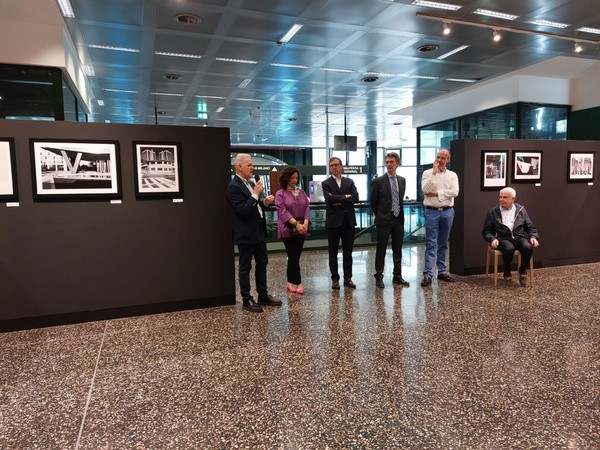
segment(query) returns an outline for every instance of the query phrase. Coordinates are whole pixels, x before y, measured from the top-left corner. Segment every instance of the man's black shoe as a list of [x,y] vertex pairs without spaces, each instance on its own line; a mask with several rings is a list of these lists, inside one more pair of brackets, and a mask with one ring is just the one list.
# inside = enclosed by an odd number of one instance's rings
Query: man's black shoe
[[339,279],[335,279],[333,280],[332,281],[332,289],[337,290],[341,289],[340,288]]
[[269,306],[279,306],[283,305],[281,300],[277,300],[267,293],[266,295],[259,295],[258,300],[258,305]]
[[441,274],[438,274],[437,278],[440,280],[447,282],[455,282],[456,280],[449,275],[445,273]]
[[248,299],[250,300],[244,300],[243,303],[243,309],[248,310],[246,311],[254,312],[258,313],[263,312],[263,308],[259,305],[252,299]]
[[424,277],[421,283],[422,288],[423,287],[426,287],[430,285],[431,285],[432,281],[431,277],[425,276]]
[[346,277],[344,280],[344,286],[351,288],[356,288],[355,282],[354,284],[352,280],[350,277]]
[[378,278],[376,280],[376,287],[379,288],[384,288],[385,286],[385,285],[382,279]]
[[394,277],[393,279],[393,283],[395,284],[399,284],[408,287],[410,286],[410,283],[405,280],[401,277]]

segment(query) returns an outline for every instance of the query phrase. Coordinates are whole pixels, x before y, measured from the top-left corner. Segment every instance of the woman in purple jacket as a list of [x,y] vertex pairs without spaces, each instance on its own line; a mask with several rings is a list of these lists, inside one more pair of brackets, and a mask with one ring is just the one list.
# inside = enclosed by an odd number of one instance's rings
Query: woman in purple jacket
[[287,253],[287,288],[288,292],[301,294],[305,293],[302,285],[299,261],[305,239],[309,235],[310,211],[308,196],[298,185],[300,175],[298,169],[292,166],[288,166],[282,171],[279,182],[280,188],[275,195],[275,204],[277,208],[278,215],[277,230],[278,238],[282,239]]

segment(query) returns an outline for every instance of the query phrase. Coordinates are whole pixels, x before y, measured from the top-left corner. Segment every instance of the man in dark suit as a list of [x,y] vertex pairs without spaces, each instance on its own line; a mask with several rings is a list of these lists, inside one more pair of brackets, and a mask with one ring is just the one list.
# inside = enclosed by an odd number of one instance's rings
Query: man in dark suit
[[375,271],[376,287],[384,288],[383,276],[384,264],[387,246],[390,235],[392,239],[393,263],[393,283],[409,287],[409,283],[402,278],[401,260],[404,231],[404,224],[403,201],[406,183],[405,178],[396,175],[396,171],[399,166],[399,155],[393,151],[385,156],[386,173],[373,180],[371,188],[371,207],[375,216],[375,222],[377,233],[377,242],[375,262]]
[[354,205],[358,200],[358,193],[353,180],[342,176],[343,166],[340,158],[332,157],[329,161],[329,168],[331,176],[321,183],[326,204],[326,228],[328,240],[329,262],[333,289],[340,289],[338,266],[338,250],[340,239],[342,243],[344,286],[352,288],[357,288],[352,279],[352,254],[354,239],[354,230],[356,223]]
[[[260,196],[264,189],[260,179],[255,183],[251,180],[253,173],[253,163],[249,154],[238,154],[234,161],[236,173],[227,187],[226,197],[233,211],[233,242],[238,246],[239,254],[239,283],[244,309],[253,312],[263,312],[262,306],[280,306],[282,302],[273,298],[268,292],[267,283],[267,273],[268,257],[265,239],[266,235],[266,224],[263,208],[274,203],[274,196],[270,195],[261,200]],[[257,302],[251,295],[250,274],[253,256],[256,264],[255,273],[256,290],[258,294]]]

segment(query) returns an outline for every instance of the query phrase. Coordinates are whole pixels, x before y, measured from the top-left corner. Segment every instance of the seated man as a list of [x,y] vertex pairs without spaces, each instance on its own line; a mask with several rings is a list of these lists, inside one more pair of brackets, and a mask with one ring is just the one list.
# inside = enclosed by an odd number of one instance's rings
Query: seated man
[[483,238],[490,244],[492,248],[500,250],[502,254],[504,267],[504,280],[511,280],[511,273],[510,269],[515,250],[519,250],[521,254],[521,265],[518,269],[519,273],[519,281],[521,285],[526,285],[527,281],[526,271],[533,253],[533,248],[539,246],[539,237],[537,229],[531,221],[527,212],[523,206],[515,202],[516,192],[513,188],[507,187],[500,191],[499,198],[499,205],[490,210],[487,214],[482,232]]

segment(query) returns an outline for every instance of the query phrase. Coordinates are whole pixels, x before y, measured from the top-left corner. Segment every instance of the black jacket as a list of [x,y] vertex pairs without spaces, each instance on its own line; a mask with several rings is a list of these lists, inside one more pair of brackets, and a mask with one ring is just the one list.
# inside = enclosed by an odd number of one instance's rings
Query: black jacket
[[538,230],[531,221],[525,207],[517,203],[514,203],[515,209],[515,218],[512,230],[502,223],[502,217],[499,204],[487,213],[482,233],[483,238],[490,244],[494,239],[503,240],[511,240],[523,238],[529,239],[531,237],[535,237],[539,242],[539,237]]
[[[341,187],[338,187],[336,180],[331,176],[322,182],[322,187],[326,205],[326,228],[338,228],[342,226],[345,214],[348,218],[349,224],[354,227],[356,224],[354,204],[359,201],[357,189],[352,179],[346,177],[342,177],[341,182]],[[346,194],[350,194],[350,197],[346,197]]]

